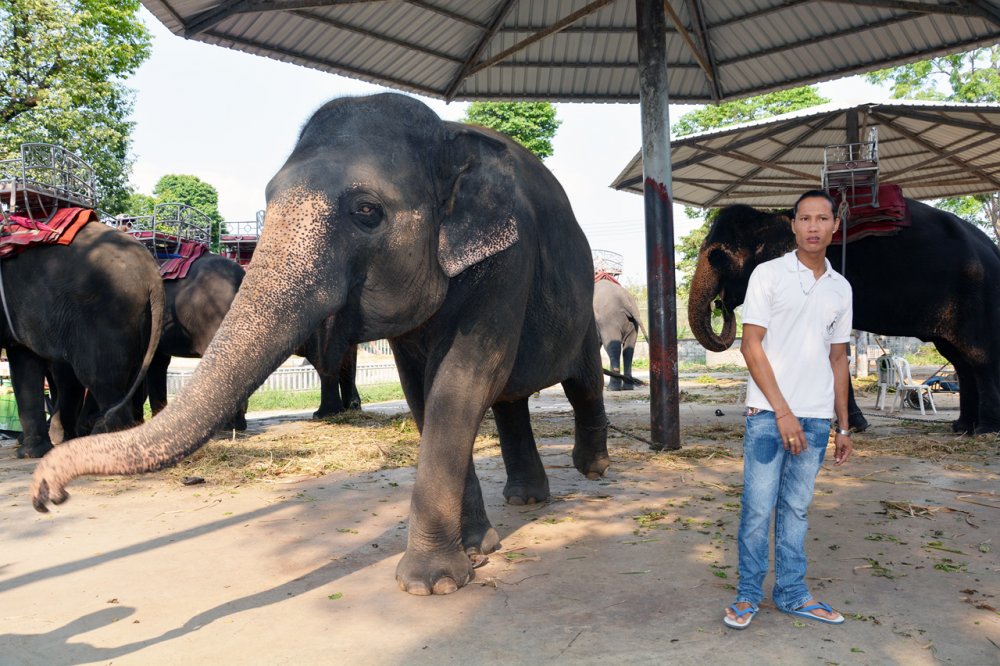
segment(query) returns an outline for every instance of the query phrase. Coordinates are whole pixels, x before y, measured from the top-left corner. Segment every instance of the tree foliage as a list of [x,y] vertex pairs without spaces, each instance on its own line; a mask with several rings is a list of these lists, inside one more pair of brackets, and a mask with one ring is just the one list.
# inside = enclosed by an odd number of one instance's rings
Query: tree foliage
[[552,140],[561,122],[556,117],[556,110],[553,105],[547,102],[472,102],[468,108],[463,122],[481,125],[506,134],[540,158],[545,158],[553,155]]
[[129,191],[131,113],[135,93],[122,82],[149,57],[151,40],[147,30],[138,17],[139,0],[0,0],[0,158],[17,157],[21,142],[55,143],[81,156],[96,169],[101,208],[111,213],[124,212]]
[[[953,54],[866,74],[865,78],[871,83],[890,86],[894,98],[965,102],[1000,102],[1000,44],[957,54]],[[961,197],[948,197],[937,202],[938,207],[951,212],[989,231],[995,240],[1000,239],[1000,192]]]
[[760,120],[829,102],[828,98],[822,97],[815,86],[804,86],[724,103],[704,106],[681,116],[671,129],[671,135],[684,136],[713,129]]
[[[829,102],[828,98],[823,97],[814,86],[806,86],[715,105],[709,105],[683,115],[672,128],[672,133],[681,136],[772,117]],[[681,239],[676,249],[680,256],[677,267],[681,275],[679,293],[686,299],[697,262],[698,252],[718,209],[702,210],[686,206],[685,213],[689,219],[702,219],[703,223]]]

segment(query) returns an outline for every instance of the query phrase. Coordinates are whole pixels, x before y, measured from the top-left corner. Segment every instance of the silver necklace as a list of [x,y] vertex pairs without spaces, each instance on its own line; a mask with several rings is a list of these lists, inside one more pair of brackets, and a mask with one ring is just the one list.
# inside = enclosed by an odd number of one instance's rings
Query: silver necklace
[[805,296],[809,296],[820,282],[823,276],[821,275],[819,279],[813,279],[815,280],[812,286],[807,290],[802,283],[801,274],[803,271],[807,272],[811,275],[813,275],[813,271],[804,265],[798,258],[796,253],[797,269],[797,278],[802,292]]

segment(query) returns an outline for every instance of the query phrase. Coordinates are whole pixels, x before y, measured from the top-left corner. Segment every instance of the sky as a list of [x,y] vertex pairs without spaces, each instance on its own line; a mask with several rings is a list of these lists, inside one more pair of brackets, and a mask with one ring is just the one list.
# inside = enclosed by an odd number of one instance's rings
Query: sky
[[[143,7],[141,16],[153,35],[152,56],[127,83],[136,91],[133,140],[134,165],[131,181],[137,191],[149,195],[157,181],[165,174],[192,174],[218,189],[220,214],[229,222],[254,220],[256,211],[265,208],[264,188],[291,151],[302,126],[316,109],[334,97],[381,92],[384,88],[356,80],[182,38],[171,33]],[[592,248],[617,252],[623,256],[623,279],[630,284],[646,283],[643,201],[640,195],[612,190],[609,186],[641,147],[639,104],[555,104],[561,125],[553,141],[554,155],[544,161],[565,189]],[[889,94],[854,77],[820,84],[820,92],[835,102],[885,100]],[[445,120],[458,120],[464,115],[467,103],[420,98]],[[674,207],[675,242],[697,225],[684,215],[683,206]],[[670,105],[670,122],[698,107]]]

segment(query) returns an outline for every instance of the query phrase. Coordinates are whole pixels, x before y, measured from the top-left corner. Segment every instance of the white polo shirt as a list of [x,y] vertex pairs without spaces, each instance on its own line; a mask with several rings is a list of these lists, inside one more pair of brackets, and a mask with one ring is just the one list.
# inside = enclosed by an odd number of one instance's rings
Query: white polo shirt
[[[833,374],[829,359],[831,344],[849,342],[852,326],[852,289],[846,279],[832,269],[830,262],[826,259],[826,271],[818,280],[814,279],[812,271],[800,263],[794,250],[783,256],[756,266],[751,276],[742,310],[743,323],[756,325],[767,329],[762,341],[763,349],[772,367],[780,390],[796,417],[831,418],[835,415]],[[747,389],[747,406],[774,411],[772,407],[751,377]]]

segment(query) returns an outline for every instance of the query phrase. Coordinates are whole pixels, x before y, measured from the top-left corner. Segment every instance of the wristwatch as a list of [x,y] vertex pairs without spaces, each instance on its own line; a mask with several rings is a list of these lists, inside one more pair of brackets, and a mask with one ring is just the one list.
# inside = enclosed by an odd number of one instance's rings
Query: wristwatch
[[837,434],[841,435],[850,436],[852,432],[848,429],[837,428],[836,430]]

